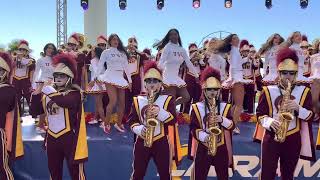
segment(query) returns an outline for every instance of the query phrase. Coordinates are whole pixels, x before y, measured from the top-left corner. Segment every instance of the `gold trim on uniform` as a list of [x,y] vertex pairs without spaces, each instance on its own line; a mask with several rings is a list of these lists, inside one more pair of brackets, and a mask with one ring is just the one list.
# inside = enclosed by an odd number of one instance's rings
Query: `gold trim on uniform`
[[265,85],[263,88],[263,90],[265,93],[269,109],[269,117],[273,117],[273,111],[272,102],[269,90]]
[[84,108],[82,104],[82,110],[81,114],[80,125],[77,139],[77,143],[76,147],[74,160],[79,160],[83,159],[88,158],[88,146],[87,141],[86,126],[85,121]]
[[[17,122],[16,139],[16,147],[14,147],[15,149],[15,158],[20,157],[24,155],[24,150],[22,138],[21,120],[19,109],[14,110],[17,111]],[[15,106],[18,107],[18,104]]]
[[49,127],[48,129],[48,134],[49,134],[55,138],[58,138],[71,130],[70,126],[69,111],[67,108],[63,108],[64,110],[65,124],[65,128],[60,131],[57,133],[52,132],[50,129]]
[[[300,131],[301,124],[301,120],[300,122],[298,117],[296,117],[296,122],[297,124],[295,128],[288,131],[287,132],[286,136],[292,135],[293,134],[299,131]],[[303,106],[307,95],[310,89],[306,87],[303,92],[300,99],[299,105],[302,106]],[[307,117],[311,117],[310,115]],[[312,113],[311,114],[312,116]]]

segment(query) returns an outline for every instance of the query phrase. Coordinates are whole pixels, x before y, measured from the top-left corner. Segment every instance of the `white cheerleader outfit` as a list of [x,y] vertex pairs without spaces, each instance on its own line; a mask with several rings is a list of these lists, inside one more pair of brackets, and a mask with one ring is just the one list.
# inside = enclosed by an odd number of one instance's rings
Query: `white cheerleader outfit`
[[[108,84],[124,89],[129,87],[129,86],[128,82],[132,84],[131,75],[128,68],[128,61],[127,57],[125,53],[121,52],[116,48],[112,47],[108,49],[104,50],[100,57],[99,64],[98,68],[99,68],[98,72],[103,72],[102,74],[98,76],[98,80],[99,80],[107,84]],[[106,63],[107,64],[107,68],[103,73],[104,64]],[[128,81],[124,78],[124,73],[126,74]]]
[[310,83],[312,82],[311,79],[307,78],[308,77],[303,76],[304,70],[304,64],[306,56],[305,58],[303,51],[300,47],[300,44],[296,43],[294,43],[289,47],[294,50],[295,50],[297,55],[299,59],[298,64],[298,75],[296,79],[296,82],[299,83]]
[[233,87],[233,85],[237,83],[248,84],[252,84],[253,82],[252,80],[244,79],[243,76],[243,70],[242,65],[243,61],[238,48],[234,46],[231,47],[230,56],[230,60],[229,75],[228,79],[227,79],[222,83],[222,87],[225,89],[229,89]]
[[[101,75],[101,68],[99,68],[99,59],[96,57],[90,61],[89,71],[90,69],[91,73],[91,79],[90,83],[89,83],[87,88],[86,93],[94,94],[106,92],[106,87],[98,80],[98,76]],[[104,70],[106,69],[102,69],[103,70],[102,72],[106,71]]]
[[[265,85],[273,85],[277,84],[277,82],[276,80],[278,76],[277,67],[277,61],[276,59],[278,52],[280,46],[279,45],[275,45],[277,46],[274,46],[269,50],[265,53],[265,61],[263,66],[264,78],[262,79],[262,83]],[[268,69],[268,75],[267,72],[267,67]]]
[[226,70],[225,72],[226,66],[226,61],[220,54],[216,54],[212,53],[209,58],[208,61],[209,66],[214,68],[220,71],[221,81],[222,83],[226,78]]
[[35,84],[39,83],[42,83],[49,80],[53,80],[53,74],[54,68],[52,64],[52,57],[48,56],[46,56],[41,58],[36,61],[36,65],[34,75],[32,87],[35,89],[37,85]]
[[319,81],[320,77],[320,53],[318,53],[311,56],[311,76],[308,78],[313,79],[318,79]]
[[182,47],[180,45],[169,42],[164,48],[159,61],[158,66],[162,71],[163,69],[163,82],[164,86],[174,86],[179,88],[183,87],[187,87],[185,82],[179,75],[179,69],[182,63],[185,62],[188,68],[190,74],[191,74],[198,79],[199,75],[196,70],[196,69],[191,62],[187,54],[186,50]]

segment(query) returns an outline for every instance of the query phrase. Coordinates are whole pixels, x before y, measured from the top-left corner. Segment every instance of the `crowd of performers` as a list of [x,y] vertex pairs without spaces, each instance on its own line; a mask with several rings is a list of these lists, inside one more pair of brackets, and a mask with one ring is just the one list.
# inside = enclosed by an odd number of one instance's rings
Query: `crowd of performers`
[[[206,179],[211,165],[215,167],[218,179],[228,179],[228,168],[233,168],[232,136],[240,133],[238,123],[249,118],[257,121],[253,140],[261,143],[261,180],[275,179],[279,158],[282,179],[292,179],[299,158],[315,161],[315,149],[320,147],[320,139],[312,136],[312,123],[319,120],[320,104],[320,41],[316,41],[313,45],[309,44],[307,38],[299,32],[294,32],[286,40],[277,33],[270,36],[258,51],[248,40],[239,40],[238,34],[231,34],[223,39],[212,38],[204,43],[202,49],[192,42],[188,47],[188,51],[183,48],[178,30],[171,28],[162,40],[152,46],[158,50],[157,56],[152,56],[150,49],[138,50],[138,43],[135,37],[129,38],[126,47],[117,34],[97,37],[96,46],[85,48],[82,35],[76,33],[70,36],[65,46],[57,48],[51,43],[45,45],[42,57],[36,61],[29,56],[30,50],[28,41],[20,40],[17,51],[0,52],[0,141],[2,145],[0,152],[0,179],[14,179],[9,165],[11,161],[24,155],[23,148],[20,117],[24,111],[21,99],[25,98],[31,115],[38,120],[38,130],[46,133],[44,142],[48,159],[48,166],[51,179],[62,180],[63,160],[66,159],[69,172],[72,179],[85,179],[84,163],[88,158],[88,151],[86,135],[86,120],[84,110],[84,101],[89,93],[95,98],[95,116],[89,123],[99,123],[103,131],[108,135],[112,130],[112,113],[118,114],[113,126],[120,134],[126,132],[125,123],[135,135],[133,158],[133,171],[130,179],[141,180],[145,176],[149,161],[152,157],[156,165],[161,180],[171,179],[171,161],[175,159],[177,166],[180,160],[178,148],[178,121],[185,120],[190,126],[188,156],[195,161],[191,178],[199,180]],[[259,100],[256,108],[254,103],[257,96]]]

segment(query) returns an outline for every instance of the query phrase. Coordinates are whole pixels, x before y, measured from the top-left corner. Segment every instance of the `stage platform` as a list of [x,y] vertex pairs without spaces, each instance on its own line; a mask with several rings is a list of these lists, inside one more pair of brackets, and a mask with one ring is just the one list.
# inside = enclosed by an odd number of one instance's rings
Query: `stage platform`
[[[96,125],[87,125],[87,135],[89,150],[89,160],[85,165],[85,169],[88,180],[129,180],[132,170],[132,162],[133,134],[129,131],[122,134],[117,132],[113,129],[111,134],[107,135]],[[47,164],[46,153],[42,147],[43,143],[43,135],[36,134],[33,119],[26,117],[23,123],[23,136],[25,155],[22,159],[18,160],[14,163],[14,173],[17,180],[49,180],[49,175]],[[259,161],[260,151],[260,144],[252,142],[252,136],[255,125],[252,123],[240,123],[241,135],[234,136],[233,140],[234,148],[235,172],[231,175],[232,179],[257,179],[260,169]],[[300,161],[296,170],[297,179],[318,179],[320,170],[320,159],[315,163],[310,163],[306,161]],[[173,179],[189,179],[192,165],[192,161],[187,159],[185,156],[181,165],[173,173],[176,177]],[[181,125],[179,128],[181,143],[185,149],[187,142],[189,129],[187,125]],[[145,180],[159,179],[156,173],[156,168],[151,160]],[[69,179],[66,165],[64,168],[64,179]],[[315,137],[318,128],[318,124],[314,124],[313,132]],[[215,172],[210,170],[210,179],[215,179]],[[320,158],[320,151],[317,151],[317,158]]]

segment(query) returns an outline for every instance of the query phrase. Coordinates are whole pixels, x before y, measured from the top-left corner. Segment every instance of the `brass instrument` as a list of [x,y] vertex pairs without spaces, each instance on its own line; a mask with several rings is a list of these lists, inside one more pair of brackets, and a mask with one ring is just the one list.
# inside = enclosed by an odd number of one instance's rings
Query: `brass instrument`
[[194,65],[198,65],[200,63],[199,61],[205,58],[205,50],[201,48],[201,49],[196,50],[192,55],[191,57],[191,61]]
[[151,147],[153,143],[153,138],[155,129],[159,122],[158,121],[155,117],[150,116],[148,112],[152,106],[154,102],[155,96],[153,91],[151,90],[150,94],[148,96],[148,106],[146,114],[146,128],[144,144],[145,147]]
[[288,79],[287,82],[287,86],[283,95],[283,96],[279,110],[279,115],[280,127],[276,133],[275,131],[275,135],[274,140],[281,143],[285,141],[286,137],[286,135],[290,121],[291,121],[295,118],[294,117],[293,113],[286,109],[286,104],[289,99],[290,101],[291,91],[291,83]]
[[216,155],[217,147],[217,143],[218,137],[222,132],[220,128],[219,127],[218,123],[215,121],[214,120],[217,115],[216,114],[216,100],[214,97],[211,104],[209,102],[209,108],[210,114],[208,122],[209,139],[208,142],[208,154],[212,156],[214,156]]

